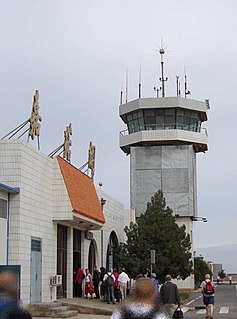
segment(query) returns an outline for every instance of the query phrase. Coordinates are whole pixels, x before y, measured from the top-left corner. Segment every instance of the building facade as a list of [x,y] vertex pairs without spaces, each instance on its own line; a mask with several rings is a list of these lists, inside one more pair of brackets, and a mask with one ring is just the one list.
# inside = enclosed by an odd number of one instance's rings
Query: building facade
[[106,267],[117,266],[114,251],[120,242],[124,242],[124,226],[128,219],[123,205],[105,193],[100,188],[96,189],[91,178],[72,165],[61,157],[50,158],[21,139],[0,140],[0,207],[1,265],[20,265],[21,269],[20,288],[20,296],[24,304],[35,302],[48,302],[64,297],[70,298],[74,296],[74,278],[77,267],[88,268],[92,271],[95,264]]

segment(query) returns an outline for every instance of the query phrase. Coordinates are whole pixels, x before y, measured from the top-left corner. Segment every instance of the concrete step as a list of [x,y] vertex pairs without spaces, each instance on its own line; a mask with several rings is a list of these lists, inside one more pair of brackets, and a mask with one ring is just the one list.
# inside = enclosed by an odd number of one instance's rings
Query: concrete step
[[62,312],[56,317],[59,318],[69,318],[74,317],[78,315],[78,312],[74,310],[69,310],[67,311]]
[[62,306],[58,306],[49,308],[50,311],[58,313],[63,312],[71,309],[70,308],[69,306],[65,306],[61,305]]
[[57,302],[53,302],[51,303],[41,303],[29,304],[27,308],[27,309],[33,317],[42,317],[61,318],[67,318],[77,316],[78,312],[79,311],[74,310],[70,310],[70,306],[68,305],[62,305],[61,303]]

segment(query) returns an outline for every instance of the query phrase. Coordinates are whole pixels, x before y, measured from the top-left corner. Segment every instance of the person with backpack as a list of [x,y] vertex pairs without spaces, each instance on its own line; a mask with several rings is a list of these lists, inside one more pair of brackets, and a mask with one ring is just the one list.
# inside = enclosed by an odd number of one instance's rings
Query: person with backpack
[[210,273],[205,275],[205,279],[201,284],[202,291],[203,297],[203,302],[206,308],[206,315],[205,319],[213,319],[214,300],[215,292],[215,287],[214,283],[211,279]]
[[105,283],[107,291],[106,296],[107,294],[107,304],[110,304],[112,300],[113,305],[114,303],[115,305],[114,290],[114,286],[115,278],[113,274],[113,270],[111,267],[106,274],[104,276],[103,280]]

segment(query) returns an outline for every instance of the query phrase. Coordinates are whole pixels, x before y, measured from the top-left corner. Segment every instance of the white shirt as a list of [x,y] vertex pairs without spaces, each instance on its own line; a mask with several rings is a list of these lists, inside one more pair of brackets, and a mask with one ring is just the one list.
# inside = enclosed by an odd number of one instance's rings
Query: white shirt
[[[138,316],[142,314],[143,315],[147,314],[151,309],[152,306],[147,304],[145,304],[133,303],[128,306],[129,310],[130,308],[133,314]],[[113,313],[111,317],[111,319],[121,319],[121,313],[119,309],[116,309]],[[168,319],[165,314],[159,313],[161,314],[157,314],[156,319]]]
[[119,274],[118,281],[124,283],[126,283],[131,280],[129,279],[128,275],[124,272],[123,272]]

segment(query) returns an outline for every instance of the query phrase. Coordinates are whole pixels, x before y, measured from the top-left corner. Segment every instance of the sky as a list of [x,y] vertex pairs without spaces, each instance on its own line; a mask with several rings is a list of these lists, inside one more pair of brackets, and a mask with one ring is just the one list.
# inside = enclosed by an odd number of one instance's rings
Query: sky
[[[237,257],[233,258],[237,248],[237,228],[236,207],[237,174],[236,165],[237,149],[235,144],[237,111],[236,101],[237,49],[236,33],[237,29],[237,0],[201,0],[197,1],[155,0],[142,1],[138,0],[123,1],[117,0],[0,0],[0,37],[1,41],[0,60],[0,89],[1,115],[0,138],[30,117],[34,91],[39,89],[41,122],[40,145],[42,153],[48,154],[63,143],[63,131],[72,122],[72,164],[79,168],[87,161],[88,147],[91,140],[96,147],[95,183],[103,182],[103,190],[121,202],[129,209],[129,158],[119,149],[119,132],[127,128],[119,117],[120,90],[125,90],[126,70],[128,75],[128,101],[138,98],[138,84],[140,65],[142,77],[142,97],[155,97],[154,86],[159,86],[160,68],[159,48],[165,48],[165,74],[168,78],[166,85],[166,96],[176,96],[176,75],[180,76],[183,93],[184,71],[188,78],[188,88],[191,92],[190,98],[201,100],[209,99],[211,108],[208,114],[208,121],[202,125],[208,130],[208,153],[197,153],[198,215],[208,219],[208,223],[196,222],[194,226],[194,247],[197,253],[203,254],[204,259],[223,264],[224,269],[229,272],[237,272]],[[36,141],[30,142],[36,146]]]

